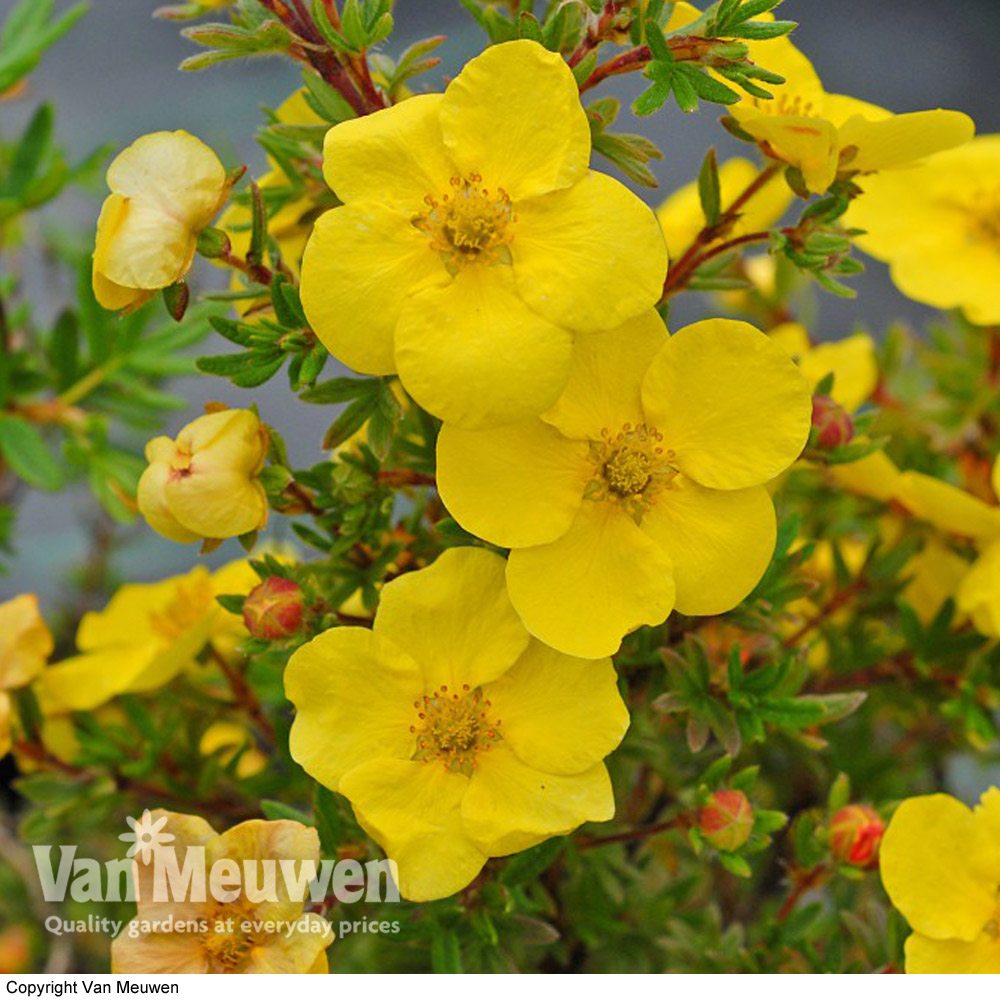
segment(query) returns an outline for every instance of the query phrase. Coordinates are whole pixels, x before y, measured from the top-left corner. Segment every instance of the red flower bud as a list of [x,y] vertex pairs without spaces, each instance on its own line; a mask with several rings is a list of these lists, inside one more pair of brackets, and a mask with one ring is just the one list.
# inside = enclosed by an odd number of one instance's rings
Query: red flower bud
[[724,790],[713,793],[698,815],[698,831],[707,843],[719,850],[726,851],[733,851],[744,845],[750,837],[754,822],[754,816],[752,806],[744,793],[737,790]]
[[875,867],[878,862],[879,847],[885,830],[885,825],[881,817],[870,807],[851,803],[836,812],[831,821],[830,828],[832,853],[837,860],[861,867]]
[[819,395],[813,397],[812,425],[817,431],[817,442],[823,449],[831,449],[850,443],[854,434],[854,425],[850,417],[840,405],[828,396]]
[[297,632],[301,626],[303,615],[303,593],[294,581],[276,576],[272,576],[264,580],[251,591],[244,602],[243,613],[244,624],[251,636],[257,639],[272,640],[288,638]]

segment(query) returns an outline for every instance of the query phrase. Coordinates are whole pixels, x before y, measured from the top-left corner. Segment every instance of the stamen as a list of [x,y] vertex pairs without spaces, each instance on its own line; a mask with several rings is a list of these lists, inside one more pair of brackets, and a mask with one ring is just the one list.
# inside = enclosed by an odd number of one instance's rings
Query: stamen
[[627,509],[638,523],[658,492],[678,474],[671,462],[675,452],[664,447],[662,434],[644,424],[625,423],[618,434],[613,436],[607,428],[602,429],[601,441],[590,441],[590,456],[595,466],[595,476],[585,487],[584,498],[619,503]]
[[463,177],[452,177],[450,183],[453,190],[437,199],[432,195],[425,196],[426,212],[414,216],[412,224],[430,237],[431,247],[440,254],[448,271],[454,274],[470,263],[508,264],[512,262],[509,246],[513,235],[509,230],[510,223],[516,221],[510,198],[501,187],[492,192],[481,185],[482,177],[476,173]]
[[449,698],[447,685],[443,685],[414,705],[424,709],[417,714],[422,725],[411,726],[411,732],[416,734],[417,749],[413,759],[428,761],[441,760],[449,770],[469,775],[475,770],[477,754],[487,751],[502,738],[499,728],[499,720],[492,723],[489,719],[490,702],[484,699],[481,689],[470,690],[469,685],[463,685],[463,694],[453,693]]

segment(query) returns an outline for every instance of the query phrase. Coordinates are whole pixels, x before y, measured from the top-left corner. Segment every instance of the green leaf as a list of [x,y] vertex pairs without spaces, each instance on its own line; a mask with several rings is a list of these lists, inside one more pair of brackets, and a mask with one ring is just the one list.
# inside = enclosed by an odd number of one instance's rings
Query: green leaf
[[0,454],[13,472],[30,485],[43,490],[52,491],[60,489],[64,482],[63,470],[52,454],[39,430],[32,424],[18,416],[0,415]]
[[431,949],[431,963],[432,971],[436,974],[461,974],[463,969],[460,944],[458,936],[453,930],[436,930]]
[[374,396],[378,391],[382,380],[375,378],[338,377],[322,383],[300,394],[299,398],[302,402],[325,405],[345,402],[362,397]]
[[698,189],[702,209],[706,222],[710,226],[714,226],[718,223],[721,212],[721,191],[716,152],[714,148],[709,150],[702,165],[698,178]]
[[328,450],[336,448],[360,429],[375,411],[377,404],[377,396],[373,394],[355,400],[342,412],[328,429],[323,439],[323,448]]

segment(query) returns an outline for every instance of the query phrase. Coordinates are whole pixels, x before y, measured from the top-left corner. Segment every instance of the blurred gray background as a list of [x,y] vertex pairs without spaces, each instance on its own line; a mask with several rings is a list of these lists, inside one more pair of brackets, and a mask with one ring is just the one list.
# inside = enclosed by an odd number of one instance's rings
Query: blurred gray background
[[[105,141],[122,148],[141,134],[160,129],[186,128],[213,146],[228,166],[243,162],[259,174],[265,159],[253,139],[263,105],[275,107],[300,83],[297,69],[276,59],[228,65],[197,73],[179,73],[178,62],[198,49],[178,36],[178,24],[151,19],[156,0],[92,0],[92,11],[46,57],[32,79],[28,100],[0,105],[0,130],[11,135],[39,100],[55,102],[59,140],[78,158]],[[845,92],[901,112],[941,106],[972,114],[980,132],[1000,132],[1000,104],[993,79],[1000,50],[1000,0],[786,0],[780,15],[802,22],[794,40],[812,59],[828,91]],[[96,506],[83,489],[56,496],[33,492],[22,495],[12,573],[0,579],[0,599],[28,590],[38,591],[50,611],[86,556]],[[204,376],[179,382],[175,390],[190,401],[190,410],[172,418],[169,433],[199,414],[207,398],[242,406],[257,398],[262,414],[282,431],[298,464],[320,461],[319,439],[331,418],[329,410],[298,404],[281,375],[261,390],[242,392],[224,380]],[[652,203],[695,176],[707,146],[715,144],[723,157],[743,150],[717,125],[715,109],[686,117],[674,107],[643,121],[624,111],[617,128],[648,133],[665,153],[656,170],[660,191],[640,193]],[[418,80],[425,89],[440,89],[442,75],[451,75],[484,44],[481,34],[457,0],[395,0],[396,31],[387,46],[394,55],[414,39],[443,32],[449,38],[441,48],[442,67]],[[896,293],[882,265],[870,261],[868,273],[853,281],[860,297],[849,302],[823,295],[816,331],[823,338],[841,336],[861,323],[876,334],[895,318],[921,325],[931,313]],[[197,551],[162,540],[139,523],[117,555],[114,568],[134,579],[153,579],[189,568]],[[74,195],[62,198],[43,224],[90,228],[104,191],[89,197]],[[696,318],[706,308],[699,296],[685,296],[674,323]],[[626,77],[606,88],[628,103],[643,83]],[[196,271],[194,287],[207,288],[221,279],[212,269]],[[241,555],[236,542],[228,542],[211,558],[213,563]],[[57,296],[44,289],[39,307],[55,310]],[[209,342],[202,353],[224,350],[222,341]],[[12,8],[13,0],[0,0],[0,14]],[[274,532],[287,534],[287,525],[274,523]],[[323,377],[335,374],[336,365],[328,365]],[[594,166],[610,169],[599,157]]]

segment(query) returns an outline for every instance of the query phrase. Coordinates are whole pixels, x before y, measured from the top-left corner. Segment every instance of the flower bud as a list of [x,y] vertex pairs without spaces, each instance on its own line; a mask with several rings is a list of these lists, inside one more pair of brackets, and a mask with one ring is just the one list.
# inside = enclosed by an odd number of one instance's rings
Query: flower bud
[[830,397],[821,395],[813,396],[812,425],[817,431],[817,442],[821,448],[832,449],[847,444],[852,440],[854,433],[853,421],[844,409]]
[[8,690],[24,686],[29,683],[41,672],[54,648],[54,640],[40,613],[37,597],[33,594],[22,594],[0,604],[0,690]]
[[268,511],[265,491],[258,478],[264,464],[269,440],[266,428],[252,410],[227,410],[209,413],[187,425],[176,438],[158,437],[149,442],[145,452],[149,465],[139,481],[137,499],[140,511],[154,530],[173,541],[184,543],[205,539],[219,539],[236,536],[261,528],[266,524]]
[[252,589],[244,602],[243,611],[244,624],[253,639],[274,640],[288,638],[297,632],[301,626],[303,615],[303,593],[294,581],[272,575]]
[[885,830],[885,824],[877,812],[870,807],[857,804],[852,804],[842,808],[835,813],[830,823],[831,847],[833,855],[837,860],[861,867],[875,867],[878,862],[879,847]]
[[737,790],[723,790],[713,793],[698,814],[697,830],[704,840],[713,847],[722,851],[734,851],[744,845],[750,837],[754,822],[754,816],[752,806],[744,793]]

